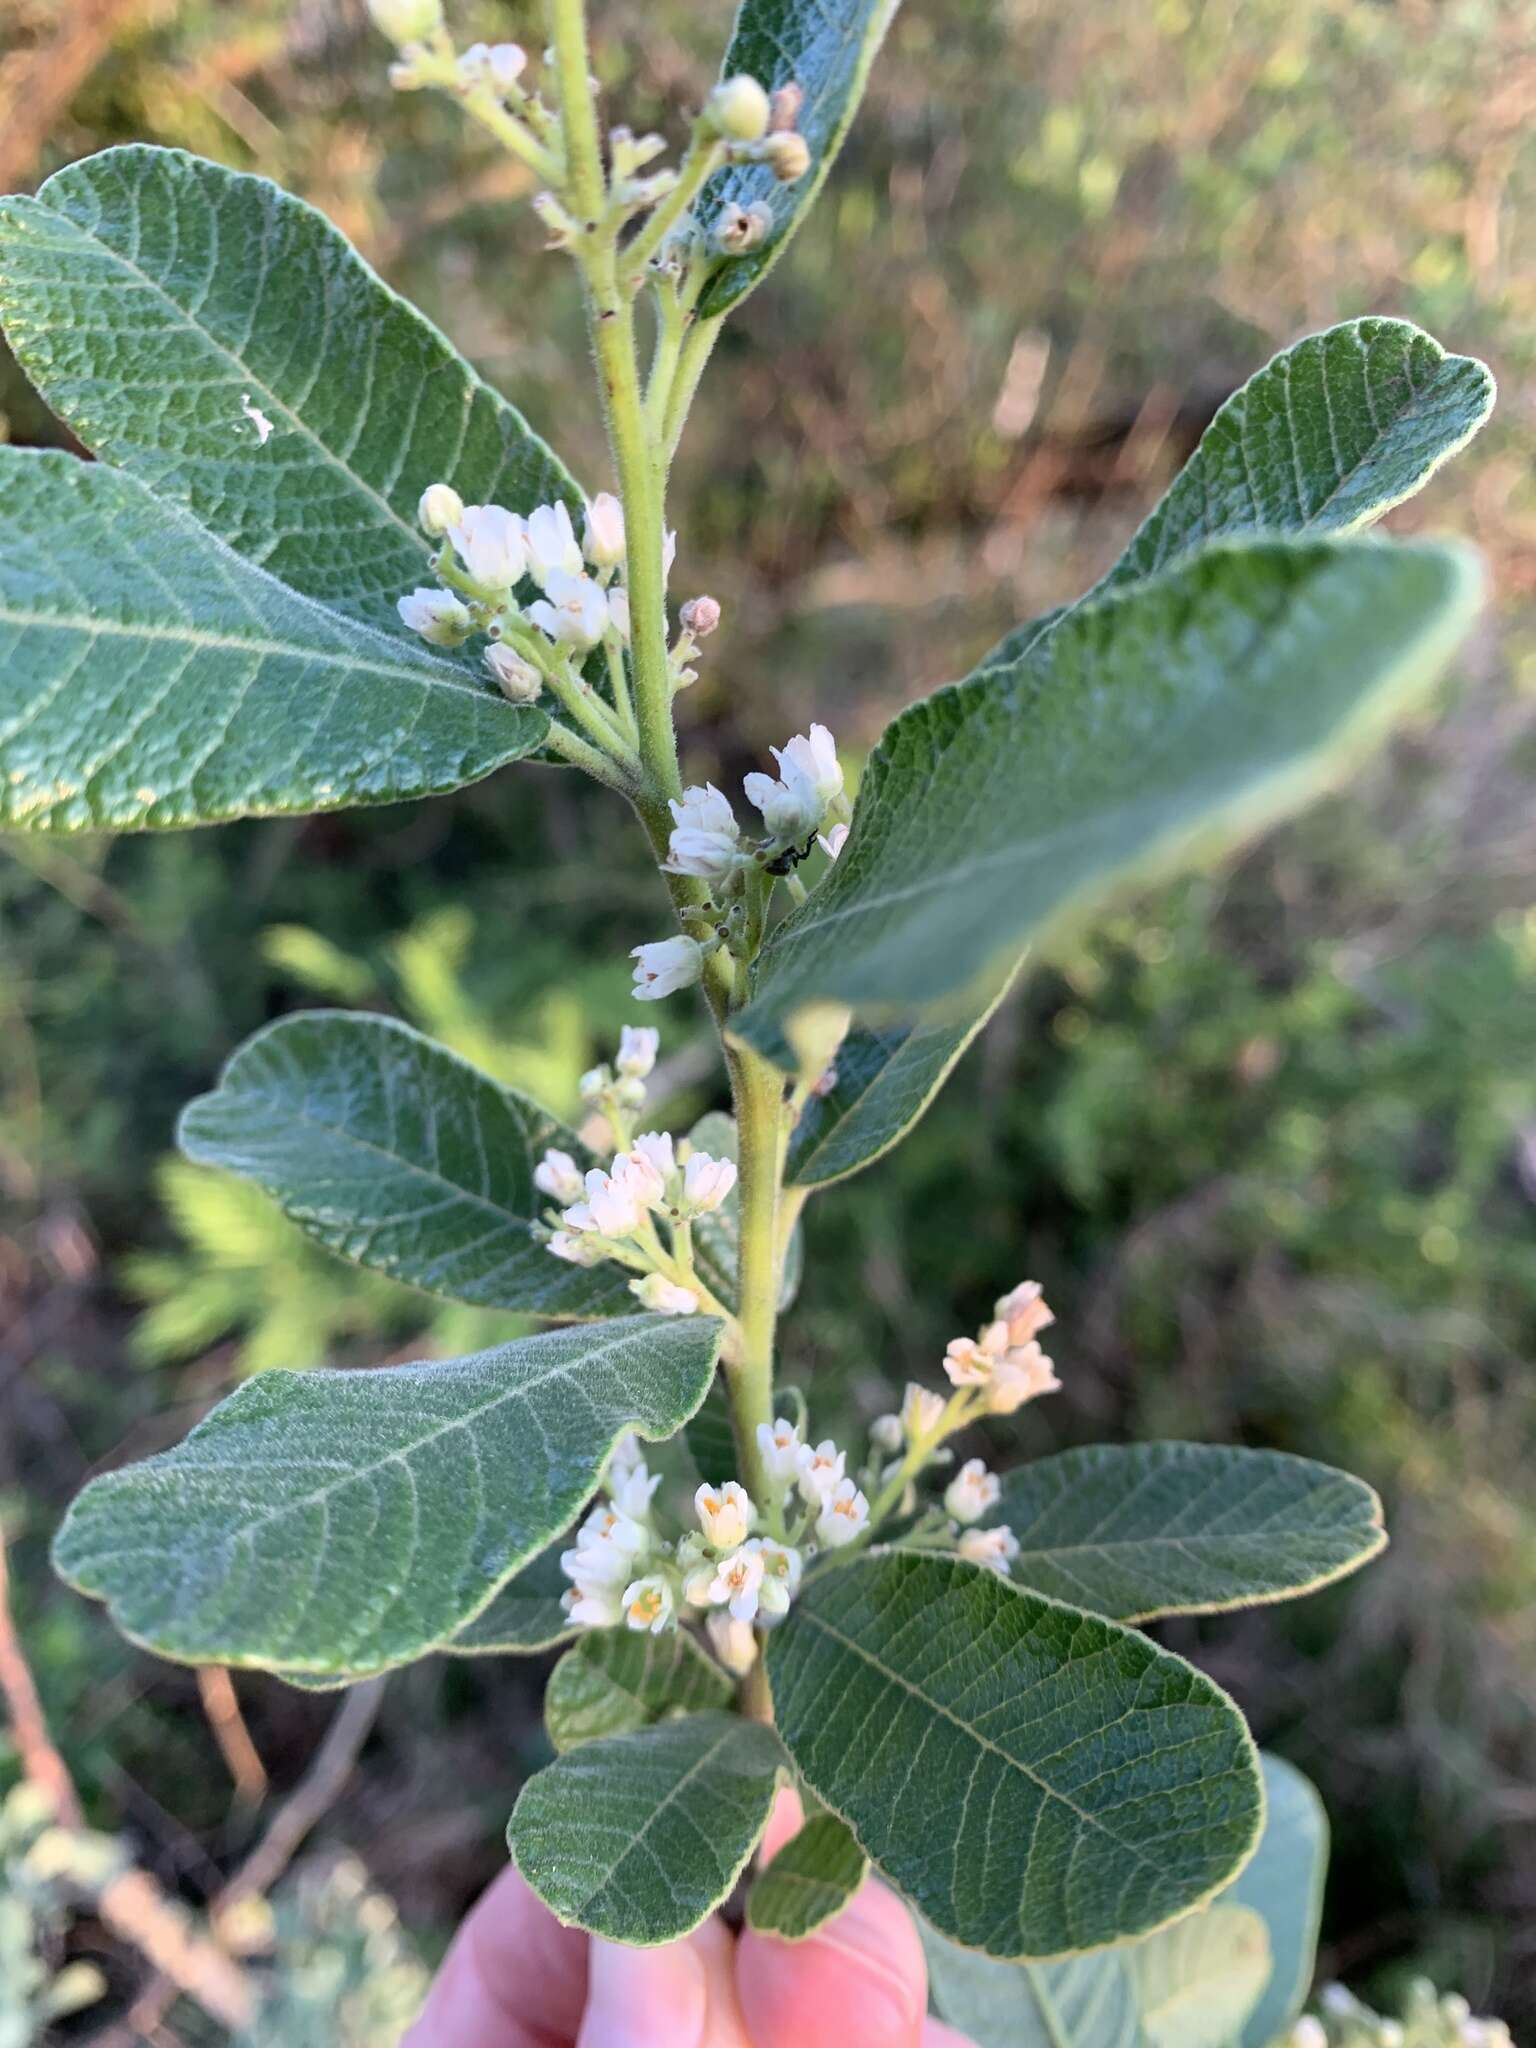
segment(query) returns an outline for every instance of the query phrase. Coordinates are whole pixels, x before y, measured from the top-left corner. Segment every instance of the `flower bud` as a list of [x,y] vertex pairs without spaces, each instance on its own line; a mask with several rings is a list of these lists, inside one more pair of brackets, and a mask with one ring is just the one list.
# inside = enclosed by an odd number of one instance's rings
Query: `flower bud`
[[684,629],[695,639],[701,639],[711,634],[718,628],[721,618],[721,608],[718,601],[707,595],[701,595],[684,603],[680,612],[680,620]]
[[715,86],[706,104],[703,116],[717,134],[729,140],[749,143],[761,140],[767,132],[770,118],[770,103],[768,94],[759,82],[746,74],[739,74]]
[[398,47],[425,40],[435,35],[443,26],[441,0],[368,0],[370,15],[376,27]]
[[738,1481],[728,1481],[717,1488],[704,1483],[696,1490],[694,1502],[702,1532],[706,1540],[717,1550],[733,1551],[745,1541],[756,1519],[755,1505]]
[[732,201],[721,208],[714,224],[713,235],[715,244],[720,253],[733,256],[744,254],[757,247],[764,241],[773,224],[771,211],[759,202],[746,209]]
[[673,938],[639,946],[630,952],[635,961],[633,993],[638,1000],[657,1000],[698,982],[702,976],[704,955],[699,943],[684,934]]
[[417,511],[418,523],[428,536],[435,539],[443,537],[450,527],[457,525],[464,518],[465,508],[459,494],[448,484],[439,482],[428,486],[419,499]]
[[504,644],[492,644],[484,654],[485,664],[504,696],[514,705],[527,705],[534,703],[542,693],[543,679],[535,666]]
[[615,1064],[620,1075],[643,1080],[653,1071],[659,1050],[659,1031],[650,1027],[633,1027],[625,1025],[621,1030],[620,1045]]
[[806,175],[811,165],[811,151],[808,143],[798,132],[785,131],[768,136],[763,145],[763,158],[779,182],[789,184],[796,182]]
[[691,1290],[667,1279],[658,1272],[629,1281],[629,1288],[644,1308],[653,1312],[677,1315],[693,1315],[701,1304],[698,1295]]
[[584,1189],[583,1175],[572,1156],[561,1150],[553,1148],[547,1150],[534,1170],[535,1187],[561,1204],[570,1204],[579,1199]]
[[599,569],[615,569],[624,562],[626,550],[625,527],[622,507],[617,497],[607,492],[600,492],[586,507],[583,541],[583,548],[587,561]]
[[953,1519],[965,1525],[974,1523],[999,1502],[1001,1495],[1000,1482],[996,1475],[989,1472],[981,1459],[974,1458],[967,1461],[951,1481],[944,1494],[945,1509]]
[[894,1413],[886,1413],[874,1419],[869,1432],[871,1444],[878,1450],[888,1453],[899,1451],[903,1447],[904,1433],[901,1417]]
[[967,1529],[959,1539],[958,1550],[961,1557],[1006,1575],[1009,1566],[1021,1548],[1017,1538],[1007,1526],[999,1525],[985,1530]]
[[419,587],[397,601],[397,610],[404,624],[431,645],[457,646],[473,629],[473,620],[467,608],[452,594],[437,588]]
[[737,1621],[722,1609],[716,1609],[707,1616],[706,1627],[712,1647],[721,1664],[734,1675],[743,1676],[753,1668],[758,1654],[757,1640],[750,1622]]
[[804,89],[798,82],[791,80],[776,88],[770,98],[770,132],[781,133],[796,129],[805,97]]
[[519,45],[512,42],[503,42],[491,46],[488,56],[488,69],[491,82],[498,92],[505,95],[513,91],[527,66],[527,52]]

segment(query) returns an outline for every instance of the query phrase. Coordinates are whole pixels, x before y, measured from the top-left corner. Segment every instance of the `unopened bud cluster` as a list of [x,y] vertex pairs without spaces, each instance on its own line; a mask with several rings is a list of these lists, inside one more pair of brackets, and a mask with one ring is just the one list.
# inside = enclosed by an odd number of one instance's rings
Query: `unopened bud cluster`
[[1401,2019],[1386,2018],[1371,2010],[1341,1985],[1329,1985],[1319,1998],[1320,2014],[1297,2020],[1279,2048],[1514,2048],[1512,2033],[1503,2020],[1473,2016],[1467,2000],[1458,1993],[1439,1994],[1426,1979],[1410,1984]]
[[546,1151],[534,1171],[535,1187],[559,1206],[547,1212],[547,1248],[557,1257],[583,1267],[615,1262],[637,1274],[628,1284],[643,1307],[661,1313],[689,1316],[712,1301],[693,1264],[690,1225],[720,1208],[736,1186],[737,1166],[657,1130],[635,1134],[634,1126],[647,1100],[646,1084],[660,1045],[655,1030],[625,1027],[615,1065],[595,1068],[581,1079],[583,1101],[618,1142],[608,1165],[582,1168],[571,1154],[556,1147]]

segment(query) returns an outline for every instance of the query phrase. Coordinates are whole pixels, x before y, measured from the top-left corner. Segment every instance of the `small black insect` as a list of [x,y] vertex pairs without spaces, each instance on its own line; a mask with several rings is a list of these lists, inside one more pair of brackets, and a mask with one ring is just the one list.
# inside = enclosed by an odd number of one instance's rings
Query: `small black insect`
[[785,876],[809,857],[816,842],[817,835],[813,830],[802,848],[788,847],[772,861],[765,864],[765,873],[776,876]]

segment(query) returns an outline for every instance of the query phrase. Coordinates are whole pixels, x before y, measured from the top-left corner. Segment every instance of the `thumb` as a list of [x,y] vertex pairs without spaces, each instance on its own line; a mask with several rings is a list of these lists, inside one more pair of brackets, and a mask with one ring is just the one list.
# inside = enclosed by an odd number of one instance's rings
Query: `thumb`
[[885,1886],[871,1878],[840,1913],[804,1941],[790,1943],[747,1929],[739,1940],[736,1963],[737,1989],[753,2048],[916,2048],[925,2039],[926,1971],[921,1945],[909,1911]]
[[750,2048],[738,2006],[732,1966],[733,1945],[727,1928],[713,1917],[682,1941],[655,1948],[630,1948],[594,1937],[589,1952],[587,2002],[576,2048]]

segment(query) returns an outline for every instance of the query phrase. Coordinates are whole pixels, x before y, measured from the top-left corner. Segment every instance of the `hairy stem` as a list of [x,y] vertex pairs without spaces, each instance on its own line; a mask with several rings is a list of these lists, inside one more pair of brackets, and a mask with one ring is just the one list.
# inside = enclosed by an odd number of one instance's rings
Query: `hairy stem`
[[739,1466],[747,1491],[760,1501],[770,1490],[757,1439],[758,1427],[773,1421],[774,1346],[781,1272],[777,1218],[782,1166],[783,1078],[778,1069],[743,1046],[728,1044],[738,1136],[738,1189],[740,1232],[738,1318],[741,1332],[740,1357],[727,1364],[727,1380]]

